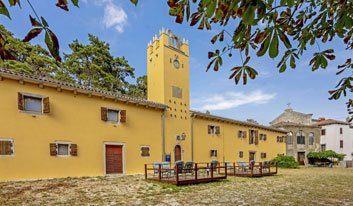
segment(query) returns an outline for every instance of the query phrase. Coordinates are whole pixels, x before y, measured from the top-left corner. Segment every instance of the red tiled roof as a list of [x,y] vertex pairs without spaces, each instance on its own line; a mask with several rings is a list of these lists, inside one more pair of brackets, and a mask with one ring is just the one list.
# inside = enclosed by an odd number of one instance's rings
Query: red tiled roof
[[90,88],[65,82],[56,80],[46,77],[42,77],[34,75],[30,75],[10,70],[2,68],[0,68],[0,77],[3,77],[16,80],[38,84],[43,84],[44,86],[55,87],[60,88],[64,90],[69,90],[76,91],[80,93],[84,93],[108,98],[119,101],[124,102],[133,103],[142,106],[147,106],[153,108],[165,110],[169,106],[159,103],[129,96],[122,94],[112,92],[108,92]]
[[350,123],[342,121],[331,119],[322,119],[320,120],[319,120],[312,125],[314,125],[321,126],[333,124],[337,124],[350,125]]

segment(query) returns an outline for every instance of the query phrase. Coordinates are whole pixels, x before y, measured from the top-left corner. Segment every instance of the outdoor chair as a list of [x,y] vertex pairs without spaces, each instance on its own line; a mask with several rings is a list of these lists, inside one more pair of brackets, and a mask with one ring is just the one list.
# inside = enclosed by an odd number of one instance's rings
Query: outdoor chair
[[210,162],[210,167],[206,169],[207,175],[208,176],[211,171],[212,168],[213,172],[217,172],[217,167],[219,164],[220,163],[216,160],[214,160]]
[[244,172],[246,172],[248,169],[249,168],[246,162],[244,162],[238,161],[237,163],[239,167],[239,171],[240,170]]
[[171,176],[172,171],[171,170],[170,163],[168,162],[163,162],[161,165],[162,171],[162,175],[166,175],[168,178],[170,174]]
[[268,172],[271,165],[271,162],[269,161],[264,161],[262,167],[262,168],[264,172]]
[[165,162],[159,163],[161,162],[156,162],[154,163],[153,164],[153,169],[154,173],[153,174],[154,176],[159,174],[159,165],[161,165],[161,172],[162,176],[167,175],[168,177],[171,173],[170,163],[169,162]]
[[184,162],[182,161],[176,161],[174,164],[174,169],[175,173],[178,173],[179,174],[183,172],[184,166]]
[[153,169],[154,173],[153,174],[154,176],[158,174],[159,173],[158,169],[159,171],[159,165],[162,163],[156,162],[154,163],[153,164]]
[[225,162],[225,163],[227,166],[227,171],[231,171],[235,170],[235,168],[231,162]]
[[183,171],[185,175],[188,174],[193,174],[194,172],[194,162],[190,161],[187,161],[184,166],[184,171]]

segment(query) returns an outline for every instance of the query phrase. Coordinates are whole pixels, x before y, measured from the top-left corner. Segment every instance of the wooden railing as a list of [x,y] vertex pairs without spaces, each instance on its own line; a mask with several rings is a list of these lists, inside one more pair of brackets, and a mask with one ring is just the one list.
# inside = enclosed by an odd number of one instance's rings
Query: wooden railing
[[[237,175],[250,176],[262,176],[272,174],[277,174],[278,170],[278,167],[277,162],[275,165],[267,164],[266,165],[261,162],[253,164],[247,163],[246,164],[246,165],[241,166],[236,163],[235,162],[231,163],[228,162],[228,175],[232,175],[237,176]],[[271,171],[271,166],[274,170]]]
[[[209,163],[194,163],[191,168],[184,168],[186,167],[181,168],[178,164],[173,168],[163,168],[162,164],[158,164],[158,168],[154,167],[154,164],[144,164],[145,175],[145,179],[151,179],[168,182],[174,182],[178,185],[184,181],[190,182],[191,184],[201,182],[210,181],[218,179],[226,179],[228,173],[227,169],[229,168],[227,163],[210,166],[212,165]],[[153,170],[153,177],[149,178],[150,173],[148,172]]]

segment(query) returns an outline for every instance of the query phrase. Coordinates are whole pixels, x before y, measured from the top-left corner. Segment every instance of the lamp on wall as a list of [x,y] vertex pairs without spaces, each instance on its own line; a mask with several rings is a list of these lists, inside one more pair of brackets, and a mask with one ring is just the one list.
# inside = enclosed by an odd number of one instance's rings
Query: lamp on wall
[[181,134],[181,139],[184,140],[186,139],[186,134],[184,133]]

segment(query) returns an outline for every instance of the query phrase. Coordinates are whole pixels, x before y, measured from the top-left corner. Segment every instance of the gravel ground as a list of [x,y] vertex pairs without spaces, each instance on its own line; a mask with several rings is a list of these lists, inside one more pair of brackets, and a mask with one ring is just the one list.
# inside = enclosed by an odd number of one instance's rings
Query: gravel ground
[[279,170],[279,174],[275,176],[259,178],[248,178],[230,177],[226,180],[219,182],[204,184],[177,187],[177,186],[144,181],[143,175],[132,175],[120,177],[96,177],[70,178],[34,181],[12,182],[6,182],[0,183],[0,205],[171,205],[175,206],[180,205],[353,205],[353,169],[331,168],[303,168],[293,170],[283,169]]

